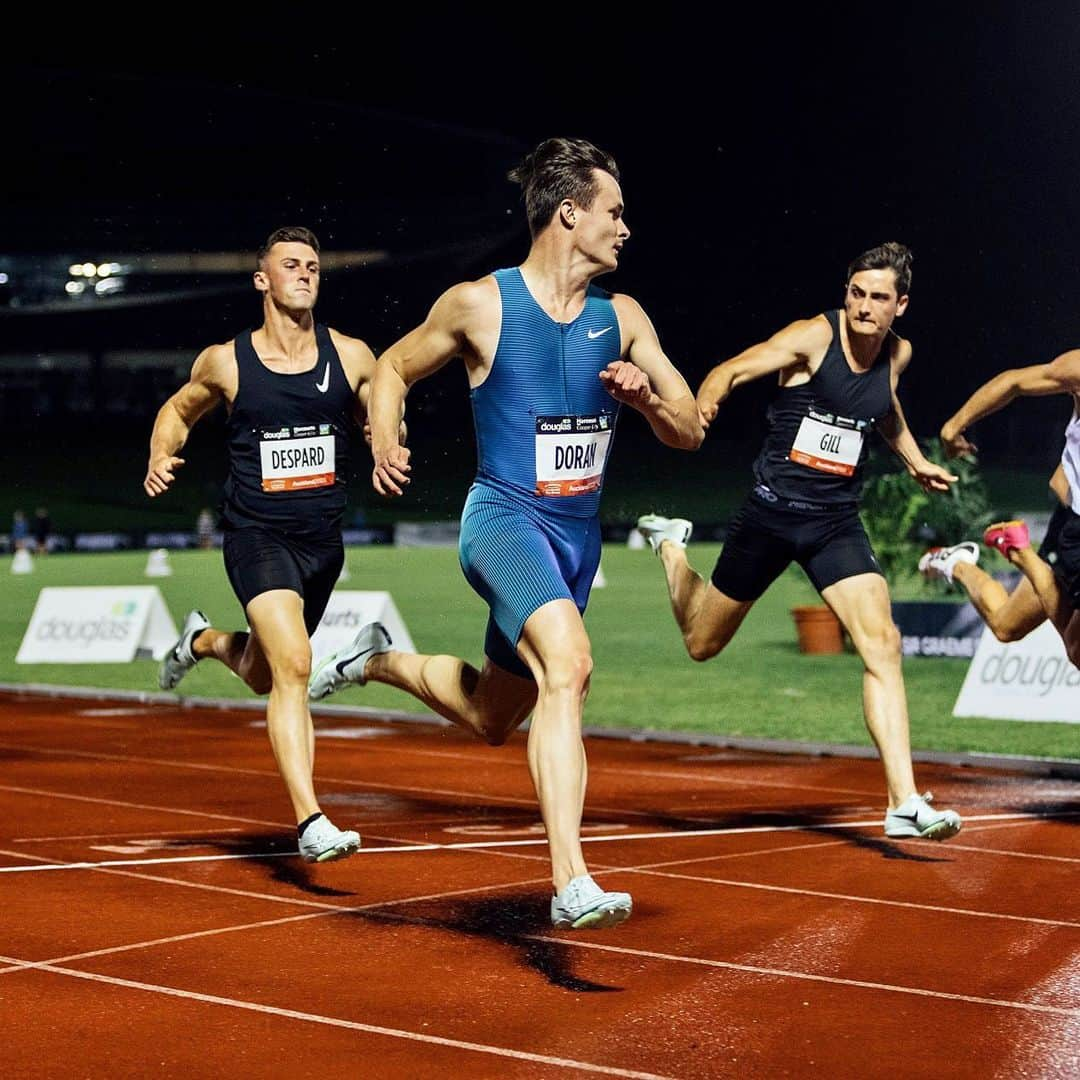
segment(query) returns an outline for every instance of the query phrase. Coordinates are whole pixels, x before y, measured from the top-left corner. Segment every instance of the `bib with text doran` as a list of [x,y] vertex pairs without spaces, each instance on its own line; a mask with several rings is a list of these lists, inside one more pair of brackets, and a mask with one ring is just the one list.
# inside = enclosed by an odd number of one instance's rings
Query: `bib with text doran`
[[602,414],[598,416],[541,416],[536,419],[535,453],[536,475],[536,495],[548,497],[571,496],[596,492],[600,489],[612,433],[612,416]]
[[861,454],[867,422],[813,412],[802,420],[789,455],[790,460],[818,471],[845,476],[853,476]]
[[333,485],[335,481],[335,442],[332,426],[328,424],[294,426],[262,431],[260,437],[262,491],[275,492],[313,489]]

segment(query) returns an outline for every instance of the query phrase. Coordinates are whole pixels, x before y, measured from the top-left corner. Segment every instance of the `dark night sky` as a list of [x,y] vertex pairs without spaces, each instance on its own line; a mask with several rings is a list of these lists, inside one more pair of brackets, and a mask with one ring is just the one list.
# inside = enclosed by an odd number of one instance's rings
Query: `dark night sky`
[[[528,33],[414,17],[409,29],[359,25],[279,27],[211,34],[206,23],[146,28],[141,48],[82,41],[78,48],[26,49],[12,75],[22,105],[8,116],[8,144],[19,146],[19,169],[6,172],[0,252],[59,252],[251,249],[271,227],[290,220],[312,225],[328,247],[404,249],[496,241],[518,225],[496,255],[501,263],[517,261],[528,246],[515,188],[502,178],[523,150],[550,134],[585,135],[620,161],[632,238],[619,271],[603,284],[635,295],[654,318],[668,352],[695,386],[708,368],[785,323],[840,303],[846,261],[882,239],[903,239],[916,253],[912,306],[899,330],[913,339],[916,360],[900,391],[915,429],[929,435],[962,396],[997,369],[1042,361],[1080,342],[1080,269],[1072,241],[1080,212],[1080,12],[1070,3],[915,5],[874,10],[828,4],[797,18],[717,9],[713,20],[624,22],[618,13],[527,9]],[[463,275],[461,261],[417,265],[390,279],[359,276],[324,284],[323,317],[381,349],[416,320],[439,291]],[[125,339],[192,348],[230,335],[257,311],[246,295],[191,311],[178,329],[165,316],[113,324]],[[1052,458],[1065,408],[1046,402],[1017,405],[1049,430],[1037,441]],[[750,412],[769,396],[747,391]],[[4,320],[11,341],[28,331]],[[58,327],[33,329],[39,341]]]

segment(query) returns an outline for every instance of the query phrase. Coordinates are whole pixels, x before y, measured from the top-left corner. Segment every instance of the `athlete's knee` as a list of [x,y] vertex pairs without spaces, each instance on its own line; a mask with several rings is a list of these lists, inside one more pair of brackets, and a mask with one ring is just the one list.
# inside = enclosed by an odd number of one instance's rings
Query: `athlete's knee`
[[890,620],[863,634],[860,644],[859,651],[865,664],[871,668],[882,666],[899,665],[902,655],[902,640],[900,632],[893,622]]
[[273,678],[279,682],[290,683],[307,683],[310,677],[312,664],[310,647],[305,642],[304,645],[288,649],[281,656],[277,657],[272,665]]
[[684,643],[690,658],[696,662],[704,662],[718,655],[723,649],[726,644],[726,640],[705,637],[690,631],[684,635]]
[[538,681],[539,690],[550,692],[564,690],[584,695],[588,691],[593,665],[592,653],[587,649],[581,649],[548,659],[544,664],[544,669]]
[[995,638],[1000,642],[1005,643],[1011,643],[1016,642],[1024,638],[1029,630],[1011,623],[996,623],[989,620],[988,625]]
[[497,712],[485,711],[478,714],[477,719],[477,730],[487,744],[493,746],[503,746],[510,735],[524,720],[531,710],[530,704],[518,707],[504,710]]

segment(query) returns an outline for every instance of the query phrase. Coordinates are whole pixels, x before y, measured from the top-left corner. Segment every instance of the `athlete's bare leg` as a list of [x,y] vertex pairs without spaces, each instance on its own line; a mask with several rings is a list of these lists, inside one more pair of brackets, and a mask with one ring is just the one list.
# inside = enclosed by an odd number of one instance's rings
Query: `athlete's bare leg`
[[314,735],[308,700],[308,681],[311,669],[311,651],[303,616],[303,601],[298,593],[284,588],[263,592],[248,603],[246,613],[270,672],[271,684],[267,706],[267,725],[273,752],[290,797],[298,824],[319,811],[313,785]]
[[430,656],[391,651],[373,656],[367,663],[364,672],[365,679],[393,686],[414,696],[435,712],[492,745],[501,745],[512,731],[530,714],[536,701],[537,687],[533,680],[505,671],[487,658],[482,672],[457,657],[445,655]]
[[592,666],[591,646],[580,613],[570,600],[561,599],[547,603],[533,613],[526,622],[517,649],[536,677],[537,697],[529,732],[528,761],[547,835],[551,858],[554,893],[560,894],[570,880],[588,873],[580,842],[580,832],[587,778],[587,766],[581,731],[583,707],[588,692]]
[[1021,571],[1036,593],[1048,617],[1062,637],[1070,662],[1080,667],[1080,615],[1062,592],[1051,567],[1030,548],[1020,549],[1010,549],[1007,554],[1009,561]]
[[753,601],[737,601],[720,592],[711,582],[706,582],[689,564],[685,547],[666,540],[661,544],[659,553],[665,572],[673,612],[689,654],[695,661],[704,661],[718,654],[730,641],[753,605]]
[[592,667],[590,643],[577,607],[569,600],[556,600],[542,606],[527,619],[517,649],[534,675],[535,681],[510,674],[488,660],[482,672],[451,656],[420,656],[392,651],[374,656],[365,664],[364,679],[385,683],[409,692],[444,717],[493,744],[499,743],[532,712],[528,745],[529,764],[549,842],[554,890],[558,894],[572,878],[588,873],[579,841],[586,781],[586,765],[581,733],[582,713]]
[[1003,642],[1012,642],[1020,640],[1046,620],[1046,614],[1031,582],[1025,577],[1011,593],[988,573],[974,564],[959,561],[953,570],[953,580],[963,587],[971,602],[996,638]]
[[885,771],[890,810],[896,808],[916,791],[911,758],[908,709],[901,667],[901,641],[899,632],[892,620],[889,594],[885,579],[877,574],[868,573],[852,576],[825,588],[820,595],[836,614],[847,631],[864,664],[863,705],[866,725],[878,749]]
[[221,631],[211,627],[200,632],[192,644],[192,652],[197,660],[212,658],[220,661],[240,678],[257,694],[262,695],[271,691],[271,674],[269,665],[256,637],[245,631]]
[[1052,568],[1030,547],[1019,549],[1010,549],[1007,554],[1008,560],[1022,572],[1036,594],[1047,616],[1062,634],[1071,617],[1073,610],[1061,591]]

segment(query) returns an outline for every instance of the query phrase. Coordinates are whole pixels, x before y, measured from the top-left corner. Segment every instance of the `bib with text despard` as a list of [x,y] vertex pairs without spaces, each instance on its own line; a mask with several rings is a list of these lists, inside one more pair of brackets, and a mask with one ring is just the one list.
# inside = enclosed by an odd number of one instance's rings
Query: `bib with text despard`
[[288,426],[260,432],[260,447],[262,490],[266,492],[294,491],[318,488],[333,485],[335,481],[335,442],[332,425],[324,424]]
[[612,434],[613,418],[605,413],[597,416],[540,416],[536,418],[535,454],[536,472],[536,494],[545,497],[560,497],[592,493],[600,489]]

